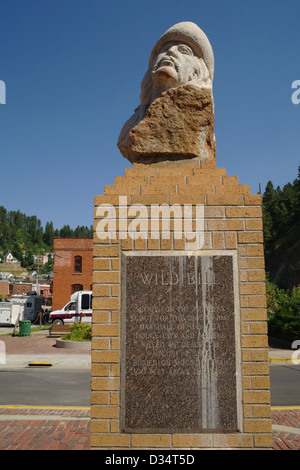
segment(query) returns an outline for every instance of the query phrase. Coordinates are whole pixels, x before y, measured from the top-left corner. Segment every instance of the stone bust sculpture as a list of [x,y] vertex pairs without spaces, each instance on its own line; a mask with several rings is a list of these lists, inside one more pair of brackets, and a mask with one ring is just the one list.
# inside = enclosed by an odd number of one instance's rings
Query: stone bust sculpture
[[152,163],[156,161],[195,158],[205,159],[214,158],[215,154],[214,135],[213,129],[214,125],[212,86],[214,71],[214,58],[211,46],[204,32],[196,24],[189,22],[182,22],[168,29],[157,41],[150,55],[149,66],[141,85],[140,104],[131,117],[124,125],[119,137],[118,146],[123,156],[133,162]]

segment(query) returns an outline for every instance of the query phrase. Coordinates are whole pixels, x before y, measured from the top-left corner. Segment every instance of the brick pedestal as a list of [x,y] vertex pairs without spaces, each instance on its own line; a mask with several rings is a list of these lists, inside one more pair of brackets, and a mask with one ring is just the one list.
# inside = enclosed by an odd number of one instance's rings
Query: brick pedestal
[[[137,164],[125,170],[125,176],[116,177],[114,186],[105,186],[104,196],[95,196],[95,217],[93,289],[92,367],[91,417],[91,448],[102,449],[214,449],[223,448],[244,449],[272,448],[267,326],[261,196],[250,194],[249,186],[240,184],[237,176],[227,176],[225,168],[216,168],[213,163],[202,165],[193,161],[182,163],[168,162],[149,165]],[[135,204],[146,206],[149,218],[151,205],[192,205],[194,218],[196,205],[204,205],[204,236],[200,251],[208,253],[233,253],[237,259],[238,319],[237,352],[239,429],[235,432],[224,433],[214,432],[152,432],[121,432],[122,390],[120,365],[122,361],[121,352],[121,261],[123,253],[187,252],[186,240],[174,232],[175,222],[171,213],[170,238],[164,238],[164,225],[159,225],[158,237],[153,238],[123,239],[118,228],[124,229],[126,223],[128,227],[138,216],[129,214],[125,223],[123,209],[120,205],[120,201],[129,207]],[[100,239],[97,232],[106,214],[102,210],[104,203],[116,218],[116,237]]]

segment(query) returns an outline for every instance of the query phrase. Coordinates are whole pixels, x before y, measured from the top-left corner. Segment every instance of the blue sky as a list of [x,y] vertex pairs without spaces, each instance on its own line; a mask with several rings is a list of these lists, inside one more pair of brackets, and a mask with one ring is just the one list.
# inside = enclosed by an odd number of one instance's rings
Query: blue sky
[[123,176],[125,168],[132,165],[118,152],[117,141],[121,128],[139,102],[140,84],[147,67],[150,52],[157,39],[172,25],[181,21],[193,21],[205,31],[213,47],[215,58],[214,98],[215,102],[215,131],[217,147],[217,167],[226,167],[228,175],[237,175],[241,184],[250,184],[252,194],[256,193],[261,183],[262,191],[269,180],[280,187],[296,178],[299,164],[300,128],[300,106],[292,103],[292,82],[300,79],[300,0],[215,0],[203,1],[153,0],[149,2],[133,0],[0,0],[0,48],[1,52],[0,79],[6,83],[6,105],[0,105],[0,153],[1,169],[0,202],[7,210],[20,210],[28,215],[36,215],[42,222],[53,221],[55,229],[67,224],[73,227],[93,224],[93,196],[104,193],[104,186],[114,184],[114,176]]

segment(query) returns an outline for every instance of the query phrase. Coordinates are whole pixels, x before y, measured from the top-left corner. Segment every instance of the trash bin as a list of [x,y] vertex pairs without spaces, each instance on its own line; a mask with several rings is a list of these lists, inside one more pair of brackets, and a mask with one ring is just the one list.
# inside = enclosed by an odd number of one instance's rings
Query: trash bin
[[19,335],[22,336],[29,336],[31,332],[31,321],[29,320],[24,320],[19,322]]

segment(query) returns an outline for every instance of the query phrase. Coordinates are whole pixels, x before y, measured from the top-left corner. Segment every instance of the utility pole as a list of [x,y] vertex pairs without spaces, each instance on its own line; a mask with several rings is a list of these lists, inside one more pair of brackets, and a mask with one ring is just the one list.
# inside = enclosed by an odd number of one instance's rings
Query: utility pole
[[40,259],[38,254],[37,259],[37,269],[36,284],[36,290],[38,296],[39,294],[39,265]]
[[[37,268],[36,285],[36,290],[38,296],[40,294],[39,277],[40,258],[40,255],[37,255]],[[39,317],[40,323],[40,328],[42,325],[42,312],[40,311]]]
[[6,262],[6,254],[3,254],[4,270],[2,275],[3,285],[3,289],[2,300],[4,303],[5,299],[5,278]]

